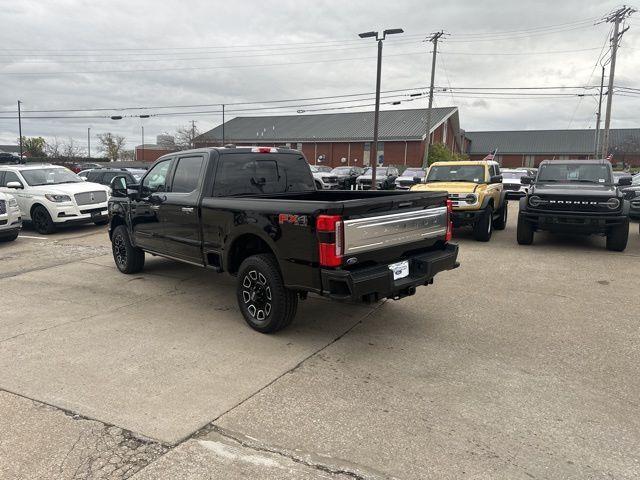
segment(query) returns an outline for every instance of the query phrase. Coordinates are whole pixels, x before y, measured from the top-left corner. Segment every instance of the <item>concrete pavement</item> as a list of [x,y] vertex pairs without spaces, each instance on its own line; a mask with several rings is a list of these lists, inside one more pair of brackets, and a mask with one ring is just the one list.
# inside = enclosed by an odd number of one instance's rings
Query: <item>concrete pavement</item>
[[15,245],[0,245],[0,288],[6,294],[0,325],[0,412],[2,419],[0,473],[8,478],[71,478],[101,455],[92,448],[73,450],[68,464],[60,462],[85,425],[92,425],[90,439],[109,429],[145,448],[138,464],[129,459],[108,472],[92,470],[87,478],[199,478],[556,478],[637,478],[640,474],[640,380],[637,284],[640,279],[640,240],[637,223],[632,224],[629,247],[622,255],[604,250],[604,239],[537,235],[533,247],[518,247],[515,241],[515,208],[511,209],[509,227],[486,244],[472,241],[468,232],[458,231],[462,268],[437,276],[435,285],[420,289],[415,297],[371,306],[337,304],[317,297],[304,302],[292,328],[272,337],[257,334],[246,327],[235,307],[233,279],[161,259],[150,259],[144,273],[128,277],[114,269],[104,229],[78,229],[42,240],[21,238]]

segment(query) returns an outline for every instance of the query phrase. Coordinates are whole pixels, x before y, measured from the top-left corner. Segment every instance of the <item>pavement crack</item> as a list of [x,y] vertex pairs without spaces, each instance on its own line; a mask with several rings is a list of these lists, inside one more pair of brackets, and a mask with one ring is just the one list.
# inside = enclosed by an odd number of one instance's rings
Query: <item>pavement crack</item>
[[[393,477],[382,473],[363,468],[359,466],[343,460],[339,460],[310,453],[294,452],[279,448],[268,446],[253,439],[238,433],[233,433],[225,429],[214,425],[211,430],[225,440],[252,451],[280,456],[300,465],[332,475],[349,477],[358,480],[373,480],[392,479]],[[208,440],[200,440],[205,442]]]

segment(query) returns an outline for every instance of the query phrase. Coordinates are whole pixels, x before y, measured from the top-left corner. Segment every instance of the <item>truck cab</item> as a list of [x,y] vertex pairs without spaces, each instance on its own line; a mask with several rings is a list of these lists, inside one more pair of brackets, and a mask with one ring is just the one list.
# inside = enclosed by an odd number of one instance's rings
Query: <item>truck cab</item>
[[454,227],[472,226],[474,238],[479,241],[489,241],[494,230],[502,230],[506,227],[508,211],[508,204],[502,182],[502,177],[499,164],[494,161],[474,161],[435,162],[430,167],[424,182],[413,186],[410,191],[446,191],[452,203],[453,212],[452,219]]

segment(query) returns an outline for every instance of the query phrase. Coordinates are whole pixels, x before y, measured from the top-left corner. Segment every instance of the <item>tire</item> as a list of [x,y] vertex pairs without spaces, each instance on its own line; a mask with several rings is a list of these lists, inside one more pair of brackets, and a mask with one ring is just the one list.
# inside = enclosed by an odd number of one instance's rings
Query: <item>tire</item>
[[285,287],[278,264],[274,256],[270,254],[259,254],[247,258],[241,264],[238,273],[238,280],[236,289],[238,305],[245,320],[251,328],[262,333],[274,333],[286,327],[292,322],[297,310],[298,298],[296,292],[290,290]]
[[628,217],[623,224],[613,227],[607,235],[606,240],[606,248],[611,251],[621,252],[625,250],[627,245],[629,229],[629,222]]
[[502,207],[500,210],[500,215],[498,219],[494,220],[493,224],[494,230],[503,230],[506,228],[508,217],[508,202],[505,197]]
[[119,271],[125,274],[132,274],[140,272],[144,268],[145,256],[144,251],[132,245],[128,231],[124,225],[117,226],[112,235],[112,250],[115,263]]
[[45,207],[41,205],[37,205],[32,211],[31,215],[32,223],[38,233],[46,235],[56,232],[56,227],[48,211]]
[[0,236],[0,242],[7,242],[14,241],[18,238],[19,234],[19,232],[16,232],[9,235]]
[[321,183],[316,181],[315,183],[317,191],[318,190],[323,190],[322,185]]
[[531,224],[525,220],[523,216],[519,215],[518,219],[517,228],[517,240],[518,244],[523,245],[530,245],[533,243],[534,235],[534,230]]
[[475,240],[485,242],[489,241],[491,238],[493,230],[493,209],[491,205],[489,205],[481,216],[479,220],[474,224],[473,229],[473,236]]
[[104,219],[106,220],[102,220],[94,222],[95,225],[98,226],[103,226],[108,225],[109,221],[108,219]]

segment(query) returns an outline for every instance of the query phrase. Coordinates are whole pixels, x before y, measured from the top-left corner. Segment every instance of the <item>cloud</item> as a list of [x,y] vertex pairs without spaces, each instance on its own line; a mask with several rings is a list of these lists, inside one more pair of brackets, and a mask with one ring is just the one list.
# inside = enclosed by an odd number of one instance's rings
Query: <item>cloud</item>
[[[599,68],[593,68],[608,31],[608,25],[590,25],[555,33],[537,31],[536,35],[495,40],[497,31],[533,29],[601,16],[618,5],[612,1],[586,4],[582,0],[509,2],[505,0],[450,2],[399,0],[395,2],[343,1],[304,2],[285,0],[227,2],[204,0],[183,1],[115,0],[105,3],[76,0],[45,2],[33,0],[4,0],[1,39],[3,50],[0,63],[0,116],[10,116],[20,98],[26,110],[78,108],[114,108],[94,115],[119,114],[118,107],[230,103],[276,99],[304,98],[370,92],[375,88],[375,41],[357,39],[357,32],[403,26],[406,33],[384,42],[382,90],[427,86],[430,69],[430,45],[421,41],[430,32],[442,29],[450,33],[440,44],[441,58],[436,69],[436,85],[460,87],[567,85],[598,84]],[[435,99],[437,105],[460,105],[461,126],[468,130],[587,127],[594,124],[595,101],[591,98],[533,99],[466,98],[438,92]],[[142,124],[147,140],[195,120],[202,131],[221,123],[220,113],[112,121],[106,118],[23,120],[24,134],[74,139],[85,144],[88,126],[93,134],[109,131],[126,136],[129,148],[140,142]],[[636,80],[640,64],[639,33],[632,22],[620,52],[616,83],[638,87]],[[613,127],[638,127],[638,98],[615,97]],[[17,137],[17,121],[0,118],[0,142],[13,142]],[[480,32],[493,35],[493,40],[467,37],[463,35]],[[426,107],[426,98],[396,108]],[[562,54],[540,54],[540,52],[592,49]],[[201,107],[191,111],[213,110],[217,107]],[[171,110],[151,109],[144,112],[159,113]],[[65,75],[58,72],[97,72]]]

